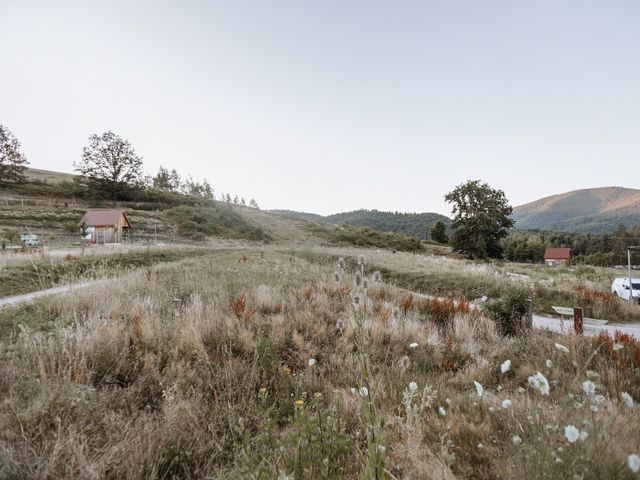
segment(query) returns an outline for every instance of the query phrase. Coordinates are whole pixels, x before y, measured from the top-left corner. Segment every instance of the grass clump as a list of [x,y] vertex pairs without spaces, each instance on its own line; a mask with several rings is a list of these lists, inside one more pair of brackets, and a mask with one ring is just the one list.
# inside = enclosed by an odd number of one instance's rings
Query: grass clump
[[490,318],[496,322],[500,332],[505,336],[514,336],[521,332],[523,325],[523,318],[527,315],[530,303],[531,293],[529,290],[521,288],[514,288],[507,291],[501,298],[490,303],[484,306],[484,313]]
[[371,248],[379,248],[389,250],[411,252],[420,252],[424,251],[424,247],[420,239],[395,233],[379,231],[369,228],[359,228],[346,225],[337,226],[324,224],[309,223],[306,227],[310,232],[324,239],[332,245],[341,245]]

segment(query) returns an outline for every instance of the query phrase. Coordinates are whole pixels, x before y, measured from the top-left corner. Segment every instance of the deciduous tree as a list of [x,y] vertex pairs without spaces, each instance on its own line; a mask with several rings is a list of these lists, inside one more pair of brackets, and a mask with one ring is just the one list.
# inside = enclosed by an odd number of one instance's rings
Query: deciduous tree
[[503,191],[491,188],[489,185],[478,180],[472,180],[458,186],[445,196],[445,201],[453,205],[453,221],[451,225],[452,233],[450,243],[456,251],[467,254],[472,257],[487,258],[502,258],[502,246],[500,240],[506,237],[510,228],[514,225],[514,221],[511,217],[512,209]]
[[128,193],[139,186],[142,181],[142,157],[137,155],[130,142],[109,131],[99,135],[94,134],[89,137],[89,145],[84,148],[81,160],[74,163],[74,168],[87,183],[96,196],[113,200],[125,199]]
[[20,143],[12,133],[6,126],[0,124],[0,182],[19,182],[24,180],[24,170],[28,162],[25,157],[20,151]]

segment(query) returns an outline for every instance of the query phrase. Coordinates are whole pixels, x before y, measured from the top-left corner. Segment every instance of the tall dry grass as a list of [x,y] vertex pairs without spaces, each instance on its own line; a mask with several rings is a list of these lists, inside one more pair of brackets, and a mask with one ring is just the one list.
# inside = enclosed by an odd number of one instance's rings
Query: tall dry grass
[[[407,299],[410,292],[374,278],[373,267],[397,259],[370,251],[364,268],[347,255],[344,270],[332,262],[309,262],[303,253],[264,249],[240,252],[213,252],[209,255],[135,271],[104,287],[50,299],[12,311],[16,319],[23,318],[27,307],[31,327],[1,344],[0,360],[0,478],[356,478],[604,478],[633,478],[626,456],[640,450],[640,411],[619,400],[623,391],[640,400],[640,371],[617,357],[632,347],[615,350],[593,339],[533,332],[525,338],[503,338],[491,321],[479,315],[458,313],[445,323],[434,316],[442,313]],[[527,380],[539,371],[549,380],[550,395],[541,395]],[[416,256],[417,268],[453,268],[446,262]],[[570,444],[563,432],[570,424],[589,435]],[[586,394],[582,384],[589,379],[597,386],[595,394]],[[474,382],[483,385],[484,394],[479,397]],[[511,361],[509,371],[500,371],[505,360]],[[559,342],[569,350],[567,354],[553,345]]]

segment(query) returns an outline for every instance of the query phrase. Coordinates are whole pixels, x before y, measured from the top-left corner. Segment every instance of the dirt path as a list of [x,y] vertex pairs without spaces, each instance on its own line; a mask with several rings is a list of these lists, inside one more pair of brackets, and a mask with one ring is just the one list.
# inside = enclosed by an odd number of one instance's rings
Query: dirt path
[[0,308],[5,306],[18,304],[24,302],[28,302],[38,298],[50,295],[56,295],[65,294],[70,292],[97,284],[105,280],[93,280],[95,281],[90,281],[73,284],[64,285],[60,286],[24,294],[0,298]]

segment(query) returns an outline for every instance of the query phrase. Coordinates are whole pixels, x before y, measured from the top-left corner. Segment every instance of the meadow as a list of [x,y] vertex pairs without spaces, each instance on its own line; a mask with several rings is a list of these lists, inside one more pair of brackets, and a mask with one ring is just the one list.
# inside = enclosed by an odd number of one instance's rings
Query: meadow
[[[640,449],[640,346],[630,338],[593,338],[525,330],[506,337],[487,315],[453,299],[483,294],[497,297],[522,286],[510,267],[476,263],[448,257],[347,247],[255,245],[239,249],[221,249],[138,267],[96,287],[0,310],[4,334],[0,339],[0,478],[160,478],[376,478],[530,478],[635,479],[633,468]],[[528,272],[552,290],[560,284],[583,285],[587,278],[561,271],[554,286],[542,273]],[[431,291],[450,299],[432,300],[418,294]],[[589,286],[600,289],[597,271]]]

